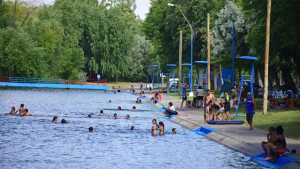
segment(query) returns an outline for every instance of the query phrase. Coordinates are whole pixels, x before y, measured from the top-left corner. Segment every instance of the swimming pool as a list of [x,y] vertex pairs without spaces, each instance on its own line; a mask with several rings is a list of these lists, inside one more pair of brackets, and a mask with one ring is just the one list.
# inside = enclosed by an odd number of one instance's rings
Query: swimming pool
[[[178,125],[163,119],[157,119],[163,121],[165,125],[165,135],[161,136],[151,136],[151,118],[162,118],[162,114],[152,105],[145,102],[142,104],[135,104],[136,97],[127,93],[120,93],[114,94],[110,92],[82,90],[43,90],[0,90],[0,106],[1,110],[0,121],[0,168],[4,169],[17,168],[105,168],[120,168],[124,169],[141,168],[159,168],[184,169],[203,168],[207,169],[212,168],[265,168],[252,161],[241,153],[229,149],[215,142],[209,140]],[[22,102],[27,109],[37,116],[27,117],[23,117],[4,115],[14,105],[17,109]],[[133,105],[137,107],[137,111],[128,111],[104,110],[105,116],[103,117],[98,116],[101,109],[117,109],[118,105],[125,109],[132,109]],[[58,116],[59,122],[63,118],[67,120],[68,124],[55,123],[51,123],[53,116]],[[178,134],[176,135],[171,134],[171,128],[177,128]],[[95,133],[89,133],[88,128],[93,126]],[[120,119],[112,119],[114,113],[117,113]],[[94,118],[86,118],[89,113],[94,113]],[[137,130],[129,130],[133,124]],[[126,121],[125,117],[129,113],[130,119]],[[107,102],[112,99],[112,103]]]

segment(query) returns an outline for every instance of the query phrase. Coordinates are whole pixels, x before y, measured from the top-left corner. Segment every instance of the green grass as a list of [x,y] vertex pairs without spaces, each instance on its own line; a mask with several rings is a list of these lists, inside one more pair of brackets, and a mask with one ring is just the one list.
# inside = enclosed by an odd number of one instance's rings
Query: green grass
[[[267,131],[269,127],[275,127],[280,125],[283,126],[285,136],[291,138],[298,140],[300,140],[300,131],[299,133],[300,125],[300,109],[272,109],[267,111],[269,112],[265,115],[262,114],[262,110],[258,109],[256,111],[256,117],[253,118],[253,127],[259,129]],[[244,114],[245,105],[240,105],[239,110],[239,114]],[[245,117],[238,117],[237,120],[241,120],[245,122],[244,126],[249,126],[247,122]],[[167,95],[173,97],[179,100],[179,95],[177,94],[171,93]],[[262,102],[262,98],[256,98],[256,103],[258,107]],[[219,98],[221,94],[220,92],[214,92],[213,90],[215,97],[215,98]],[[231,110],[231,119],[234,115],[232,108]],[[282,99],[277,99],[277,102],[281,102],[285,100]],[[192,97],[188,97],[188,100],[192,100],[194,98]]]

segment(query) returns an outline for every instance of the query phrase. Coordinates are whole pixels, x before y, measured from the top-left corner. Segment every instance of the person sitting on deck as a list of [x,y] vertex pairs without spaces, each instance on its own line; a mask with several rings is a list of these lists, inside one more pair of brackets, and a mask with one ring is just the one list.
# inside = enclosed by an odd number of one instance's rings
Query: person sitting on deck
[[276,103],[276,98],[275,100],[273,96],[271,96],[269,100],[270,107],[269,105],[269,107],[274,109],[278,109],[278,107]]
[[287,103],[282,107],[287,108],[297,108],[297,101],[294,96],[288,96],[288,100]]
[[266,154],[266,156],[262,159],[265,161],[271,160],[272,159],[271,154],[272,151],[276,151],[278,147],[276,146],[278,145],[275,145],[277,141],[278,140],[282,140],[282,146],[286,147],[286,142],[285,138],[283,134],[284,130],[283,130],[282,126],[278,126],[273,132],[271,141],[266,144],[263,144],[263,149],[265,150]]
[[188,109],[192,109],[192,104],[190,100],[187,100],[186,103],[186,107],[184,108]]
[[166,116],[174,115],[178,115],[179,114],[175,111],[175,107],[174,107],[172,102],[169,102],[168,107],[168,109],[163,111],[164,114],[166,114]]
[[265,152],[266,154],[266,150],[264,146],[264,145],[270,142],[273,143],[272,140],[273,142],[272,136],[273,138],[273,134],[275,130],[275,128],[274,127],[270,127],[269,130],[268,134],[266,135],[267,139],[267,143],[266,141],[262,141],[262,145],[261,143],[263,149]]
[[103,110],[100,110],[100,112],[99,116],[104,116],[104,114]]

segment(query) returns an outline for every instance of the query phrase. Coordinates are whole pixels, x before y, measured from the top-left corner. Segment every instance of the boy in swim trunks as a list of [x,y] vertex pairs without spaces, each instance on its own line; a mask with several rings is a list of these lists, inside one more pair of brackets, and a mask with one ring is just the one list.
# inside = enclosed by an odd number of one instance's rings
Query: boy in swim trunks
[[206,107],[207,107],[209,102],[211,101],[215,101],[214,94],[211,93],[209,89],[208,90],[207,88],[205,97],[204,100],[205,98],[204,103],[205,103],[204,108],[204,120],[205,124],[207,124],[206,121],[207,123],[206,118],[207,120],[206,113]]
[[20,116],[25,116],[26,114],[24,107],[24,104],[21,104],[20,107],[16,112],[17,113],[18,111]]
[[25,116],[33,116],[33,114],[28,112],[28,109],[25,109]]
[[232,105],[233,109],[234,114],[238,103],[238,94],[233,86],[231,89],[231,97],[233,100],[233,107]]
[[222,97],[219,103],[220,107],[216,107],[218,108],[217,111],[216,116],[216,120],[220,119],[219,120],[221,121],[221,118],[219,116],[222,112],[222,122],[224,119],[224,101],[225,103],[224,97]]
[[212,100],[210,101],[209,102],[206,107],[206,113],[207,115],[206,116],[205,123],[207,122],[207,118],[208,116],[208,120],[211,120],[211,116],[213,116],[213,112],[212,107],[213,103]]

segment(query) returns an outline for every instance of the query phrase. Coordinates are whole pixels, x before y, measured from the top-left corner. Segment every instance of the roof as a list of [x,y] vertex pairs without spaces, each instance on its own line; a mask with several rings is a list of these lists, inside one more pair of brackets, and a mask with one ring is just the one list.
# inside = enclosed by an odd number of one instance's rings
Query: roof
[[206,64],[210,63],[207,61],[195,61],[195,63]]
[[149,68],[154,67],[161,67],[158,65],[147,65],[149,66],[145,66]]
[[253,60],[258,60],[258,57],[248,56],[242,56],[238,57],[235,58],[239,59],[243,59],[252,60],[255,61]]
[[191,63],[182,63],[184,64],[180,64],[183,66],[191,66]]
[[167,64],[167,66],[172,67],[176,67],[176,64]]

